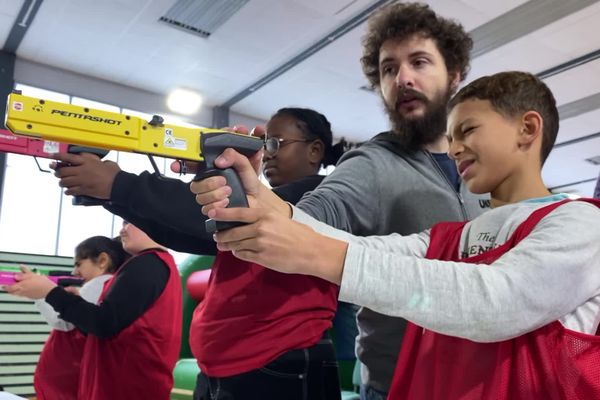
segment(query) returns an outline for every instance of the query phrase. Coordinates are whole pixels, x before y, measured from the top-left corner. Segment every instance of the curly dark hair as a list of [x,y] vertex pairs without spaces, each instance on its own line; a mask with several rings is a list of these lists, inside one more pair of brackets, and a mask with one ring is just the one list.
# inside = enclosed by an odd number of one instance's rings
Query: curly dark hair
[[470,54],[473,44],[472,40],[461,24],[455,21],[442,18],[429,8],[428,4],[412,3],[395,3],[383,7],[369,18],[367,32],[362,38],[363,52],[361,59],[362,68],[365,75],[373,88],[378,87],[380,83],[379,54],[382,44],[389,39],[405,39],[417,34],[434,40],[438,49],[443,57],[448,71],[460,73],[460,80],[464,80],[469,70]]
[[559,128],[559,115],[554,97],[550,89],[536,76],[526,72],[516,71],[508,71],[482,77],[470,83],[459,91],[449,102],[447,107],[448,113],[458,104],[471,99],[488,100],[495,111],[509,118],[515,117],[530,111],[537,111],[543,119],[543,129],[541,151],[541,164],[545,162],[555,142]]

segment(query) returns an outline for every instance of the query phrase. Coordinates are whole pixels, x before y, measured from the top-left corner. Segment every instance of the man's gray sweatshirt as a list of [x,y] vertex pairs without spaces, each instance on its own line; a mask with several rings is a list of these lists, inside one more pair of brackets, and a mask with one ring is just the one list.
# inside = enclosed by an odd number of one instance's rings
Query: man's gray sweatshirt
[[[383,133],[356,149],[350,151],[343,156],[335,169],[314,191],[307,193],[296,206],[320,221],[358,236],[383,235],[395,232],[404,235],[420,232],[439,222],[473,219],[489,208],[489,196],[472,195],[463,185],[456,191],[430,153],[426,151],[407,152],[402,149],[392,134]],[[389,390],[406,323],[403,319],[385,316],[366,308],[361,308],[357,316],[359,335],[357,343],[357,354],[362,364],[361,377],[362,383],[384,392]]]

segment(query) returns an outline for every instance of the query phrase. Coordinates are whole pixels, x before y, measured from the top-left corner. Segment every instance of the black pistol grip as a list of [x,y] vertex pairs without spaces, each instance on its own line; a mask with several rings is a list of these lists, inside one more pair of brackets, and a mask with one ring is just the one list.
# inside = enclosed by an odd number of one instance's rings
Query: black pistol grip
[[[227,207],[248,207],[248,204],[245,191],[240,178],[235,169],[231,168],[221,169],[212,168],[199,172],[193,180],[200,180],[215,176],[222,176],[226,178],[227,185],[231,187],[232,192],[229,198],[229,203]],[[238,226],[244,225],[246,223],[234,221],[216,221],[211,219],[205,220],[205,228],[207,232],[211,233],[224,230]]]

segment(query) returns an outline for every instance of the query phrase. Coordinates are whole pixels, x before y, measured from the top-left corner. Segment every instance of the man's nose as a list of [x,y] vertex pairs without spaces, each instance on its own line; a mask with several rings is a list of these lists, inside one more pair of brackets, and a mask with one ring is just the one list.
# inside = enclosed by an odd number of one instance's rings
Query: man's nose
[[412,70],[404,65],[399,67],[396,75],[395,82],[398,87],[405,87],[414,88],[414,74]]

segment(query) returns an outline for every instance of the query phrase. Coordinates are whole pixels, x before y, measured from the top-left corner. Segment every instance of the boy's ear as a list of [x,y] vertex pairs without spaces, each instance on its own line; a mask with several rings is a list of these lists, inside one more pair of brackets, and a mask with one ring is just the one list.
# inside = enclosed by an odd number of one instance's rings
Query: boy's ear
[[524,113],[521,119],[522,120],[521,133],[520,131],[518,142],[519,146],[531,146],[539,137],[540,145],[541,145],[542,136],[543,132],[543,119],[541,115],[536,111],[531,110]]

